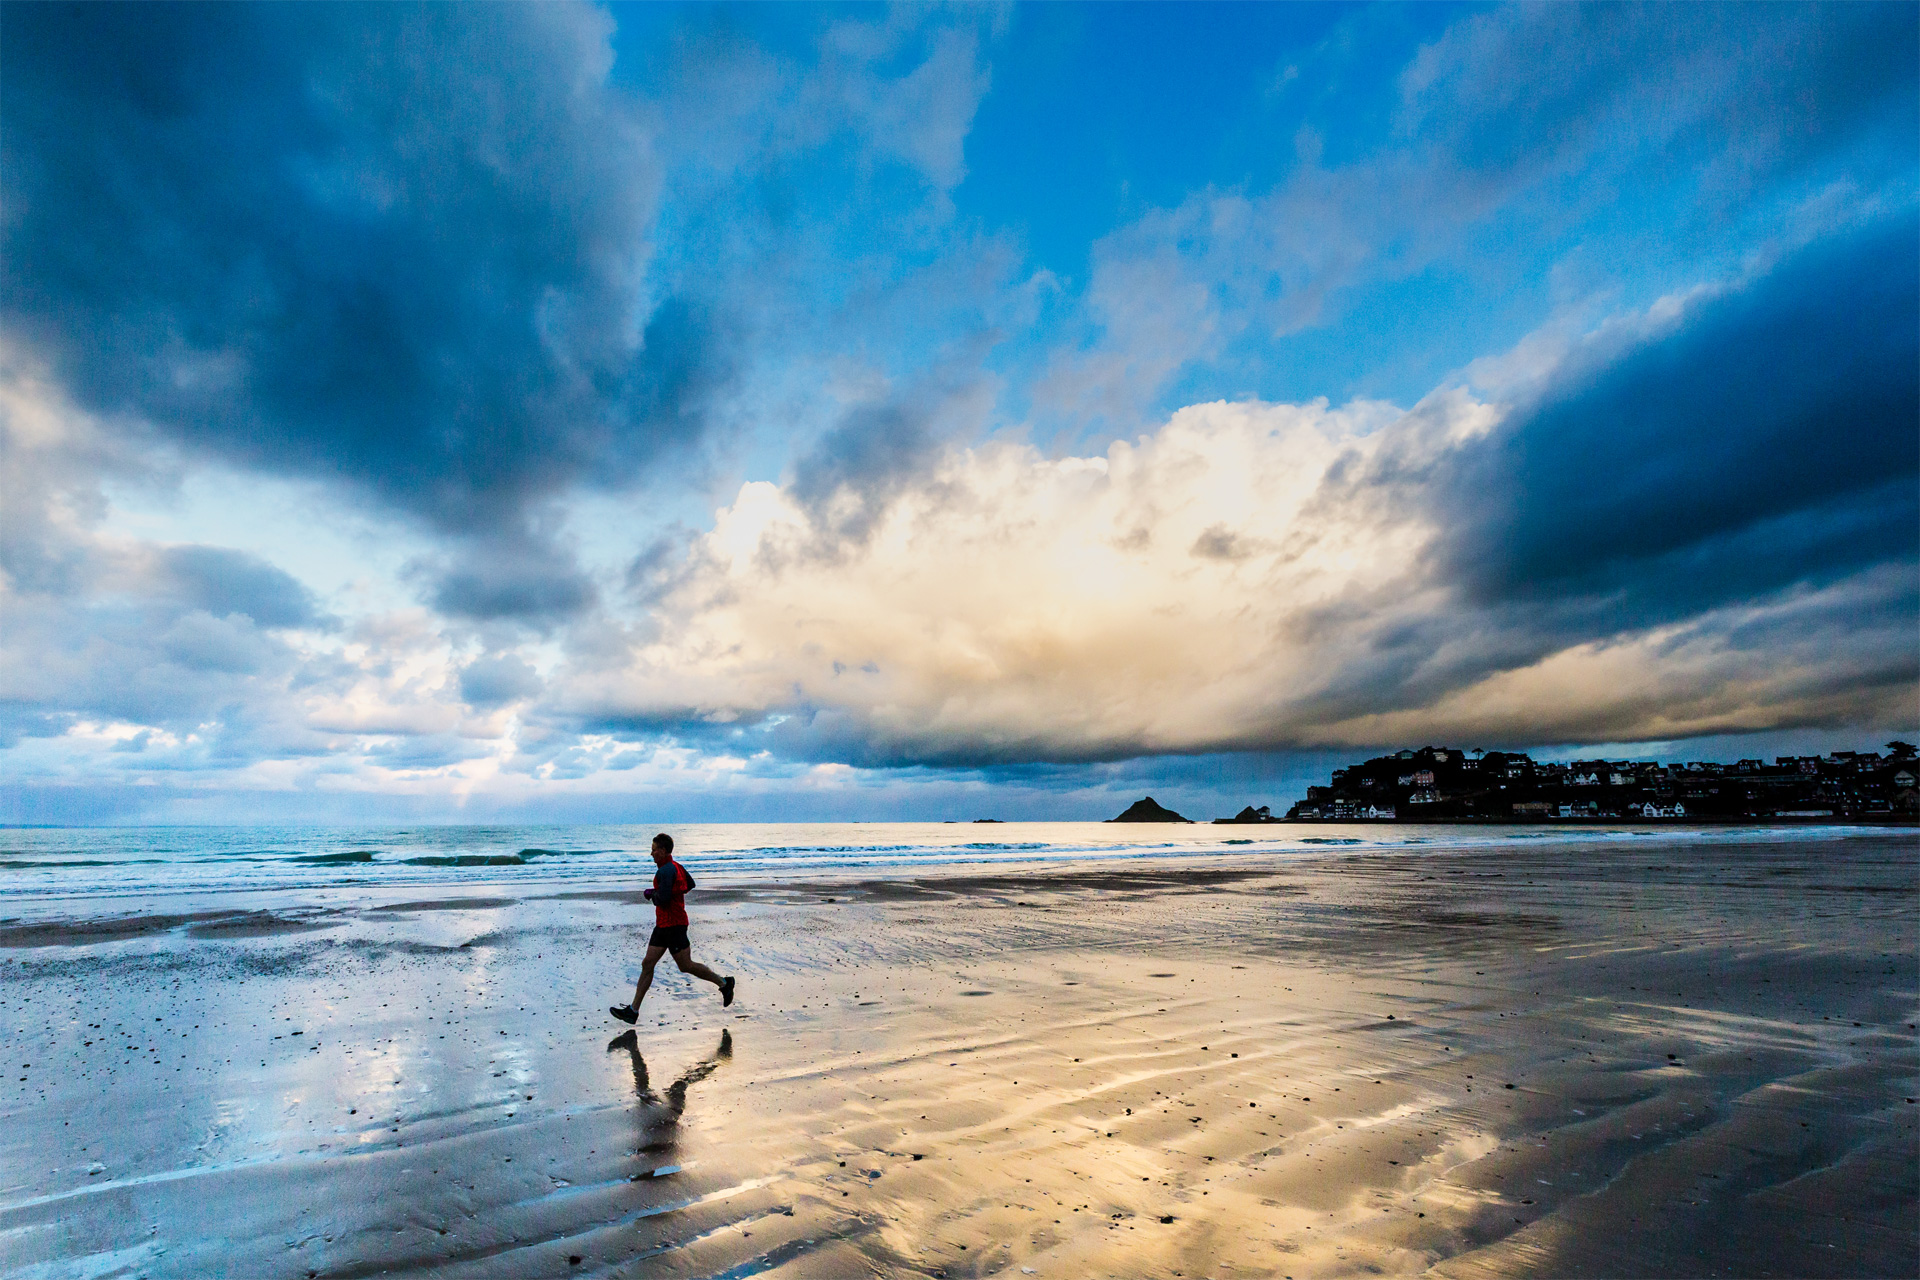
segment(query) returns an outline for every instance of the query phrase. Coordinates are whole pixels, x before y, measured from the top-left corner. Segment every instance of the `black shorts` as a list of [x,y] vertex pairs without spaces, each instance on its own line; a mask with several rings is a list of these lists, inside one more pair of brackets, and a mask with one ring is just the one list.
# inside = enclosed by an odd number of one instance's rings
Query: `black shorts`
[[689,949],[690,945],[687,926],[655,926],[648,940],[648,947],[663,947],[670,953],[677,953]]

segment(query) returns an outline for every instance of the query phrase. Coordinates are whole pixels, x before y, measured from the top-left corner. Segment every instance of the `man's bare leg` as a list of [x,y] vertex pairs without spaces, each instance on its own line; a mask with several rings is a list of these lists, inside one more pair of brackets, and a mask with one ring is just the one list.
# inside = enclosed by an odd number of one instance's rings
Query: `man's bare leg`
[[723,1007],[730,1006],[734,998],[735,982],[734,978],[721,976],[707,966],[692,959],[689,947],[674,953],[675,962],[682,971],[711,982],[719,987],[723,998]]
[[637,1013],[644,998],[650,988],[655,967],[658,961],[666,952],[666,947],[649,945],[645,953],[641,970],[630,1007]]
[[692,959],[690,948],[673,953],[673,957],[679,969],[695,977],[703,979],[717,985],[723,985],[724,979],[709,967]]

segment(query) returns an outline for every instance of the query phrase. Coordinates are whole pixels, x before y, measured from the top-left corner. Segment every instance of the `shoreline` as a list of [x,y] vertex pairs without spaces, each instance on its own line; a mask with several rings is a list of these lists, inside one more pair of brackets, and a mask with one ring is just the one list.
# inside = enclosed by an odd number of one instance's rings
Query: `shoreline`
[[[420,893],[439,885],[460,893],[491,884],[513,893],[539,885],[592,884],[652,872],[645,850],[652,827],[562,829],[470,827],[428,829],[215,827],[156,849],[147,828],[64,828],[57,843],[13,850],[0,860],[7,902],[14,911],[61,900],[165,897],[178,900],[252,893],[383,893],[408,886]],[[1244,856],[1298,858],[1335,846],[1365,847],[1381,853],[1452,846],[1513,847],[1540,842],[1643,842],[1662,847],[1694,840],[1704,849],[1732,842],[1879,838],[1890,828],[1864,824],[1660,824],[1645,822],[1464,823],[1343,822],[1236,824],[1009,823],[998,841],[957,839],[940,824],[744,824],[678,828],[701,875],[771,881],[856,874],[906,875],[977,866],[1020,869]],[[1327,826],[1359,826],[1367,830],[1336,833],[1318,829]],[[520,847],[536,837],[555,847]]]

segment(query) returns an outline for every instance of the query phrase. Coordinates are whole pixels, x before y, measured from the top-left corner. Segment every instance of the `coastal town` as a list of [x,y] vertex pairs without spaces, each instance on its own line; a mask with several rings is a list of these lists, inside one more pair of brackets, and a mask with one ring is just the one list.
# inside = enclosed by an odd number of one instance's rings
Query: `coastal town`
[[[1913,821],[1920,813],[1920,753],[1913,744],[1895,741],[1882,752],[1834,751],[1828,754],[1740,760],[1732,763],[1605,760],[1537,761],[1522,753],[1435,747],[1403,750],[1334,771],[1327,786],[1314,786],[1277,821],[1310,822],[1375,821],[1561,821],[1585,819],[1715,821]],[[1228,821],[1262,821],[1256,809]]]
[[[1717,822],[1920,822],[1920,747],[1894,740],[1882,753],[1837,750],[1824,755],[1741,760],[1734,763],[1602,760],[1536,761],[1522,753],[1431,746],[1401,751],[1335,770],[1326,786],[1308,786],[1306,797],[1277,817],[1268,806],[1248,806],[1232,817],[1212,819],[1217,826],[1294,822],[1554,822],[1587,820]],[[1119,823],[1188,822],[1192,820],[1146,796],[1110,821]]]

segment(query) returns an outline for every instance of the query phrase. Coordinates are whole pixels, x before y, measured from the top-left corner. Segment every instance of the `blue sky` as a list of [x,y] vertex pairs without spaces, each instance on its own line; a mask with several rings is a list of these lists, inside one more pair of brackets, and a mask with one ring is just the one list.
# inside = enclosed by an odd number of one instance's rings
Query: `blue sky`
[[945,818],[1102,816],[1145,791],[1200,812],[1287,801],[1331,762],[1416,743],[1692,758],[1873,745],[1920,724],[1920,139],[1914,6],[1338,5],[128,7],[0,6],[0,271],[0,820]]

